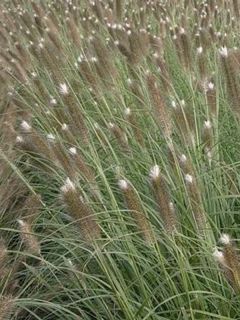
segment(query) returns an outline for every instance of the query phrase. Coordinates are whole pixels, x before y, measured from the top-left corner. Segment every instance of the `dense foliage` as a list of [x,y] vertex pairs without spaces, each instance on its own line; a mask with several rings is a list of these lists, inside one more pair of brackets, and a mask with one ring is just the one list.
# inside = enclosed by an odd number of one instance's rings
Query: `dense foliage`
[[64,320],[135,320],[240,319],[240,256],[238,252],[240,196],[240,147],[240,38],[240,5],[238,0],[168,0],[92,0],[2,0],[0,6],[0,212],[0,320]]

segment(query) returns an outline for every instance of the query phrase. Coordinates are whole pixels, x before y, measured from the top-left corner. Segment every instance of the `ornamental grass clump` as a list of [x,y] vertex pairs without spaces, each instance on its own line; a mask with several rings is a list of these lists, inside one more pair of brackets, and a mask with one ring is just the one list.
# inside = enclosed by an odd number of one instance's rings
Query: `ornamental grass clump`
[[[239,36],[239,4],[237,0],[177,0],[166,1],[124,0],[54,0],[40,1],[0,0],[0,305],[0,319],[23,320],[90,320],[97,319],[106,320],[215,319],[228,320],[239,319],[239,206],[240,159],[239,94],[240,47]],[[212,250],[223,228],[227,232],[222,235],[214,256],[218,263],[213,263]],[[234,235],[234,242],[228,234]]]

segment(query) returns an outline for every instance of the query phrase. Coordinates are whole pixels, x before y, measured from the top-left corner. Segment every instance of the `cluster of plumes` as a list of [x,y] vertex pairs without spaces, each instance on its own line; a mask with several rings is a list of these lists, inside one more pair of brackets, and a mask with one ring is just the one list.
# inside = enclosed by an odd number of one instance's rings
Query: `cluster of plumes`
[[[146,118],[152,115],[164,136],[168,141],[173,134],[180,130],[184,142],[190,145],[206,141],[196,141],[197,125],[194,120],[194,111],[192,103],[188,103],[187,108],[178,108],[179,102],[174,104],[177,108],[171,108],[168,102],[175,94],[171,71],[167,62],[168,57],[166,51],[171,40],[183,69],[191,76],[199,91],[206,99],[206,119],[217,118],[217,102],[216,91],[212,75],[207,64],[207,56],[212,49],[211,42],[213,41],[223,45],[226,41],[224,34],[214,28],[215,24],[224,19],[223,11],[226,7],[205,1],[199,4],[188,2],[176,4],[176,8],[179,12],[173,25],[173,18],[169,13],[168,5],[160,2],[149,1],[140,3],[138,7],[128,1],[121,2],[117,1],[91,1],[88,7],[61,1],[57,5],[54,0],[47,6],[32,1],[33,16],[18,4],[15,9],[10,6],[3,9],[3,18],[12,25],[11,33],[4,23],[1,32],[3,45],[2,62],[5,66],[2,71],[2,76],[9,84],[13,77],[26,85],[22,92],[11,92],[11,100],[16,106],[24,121],[35,116],[23,109],[29,94],[28,88],[35,88],[37,94],[35,106],[41,105],[42,112],[48,115],[49,127],[57,128],[58,134],[71,144],[75,144],[75,138],[78,134],[83,145],[89,142],[89,129],[86,122],[82,99],[78,92],[83,85],[89,89],[89,93],[95,104],[103,103],[105,94],[114,94],[117,104],[122,102],[121,91],[117,88],[120,80],[116,57],[125,58],[127,71],[129,75],[128,88],[137,103],[137,113],[144,108]],[[123,151],[131,152],[125,129],[109,118],[109,122],[103,123],[104,128],[110,130]],[[131,111],[126,118],[133,130],[129,131],[140,145],[144,145],[139,122]],[[57,93],[50,93],[42,81],[38,66],[44,67],[45,74],[55,86]],[[145,69],[143,80],[147,87],[150,99],[147,101],[142,89],[142,83],[138,71]],[[186,10],[190,15],[196,12],[201,13],[195,16],[194,27],[182,13]],[[232,24],[237,16],[237,5],[229,5]],[[65,70],[70,69],[77,75],[78,79],[66,79]],[[65,58],[69,49],[74,51],[74,60],[67,62]],[[65,44],[61,39],[65,36],[61,27],[63,21],[69,41]],[[26,49],[16,40],[22,36],[26,39]],[[158,28],[153,31],[152,24],[155,20],[160,21]],[[41,148],[48,153],[46,142],[41,141]],[[146,62],[153,66],[155,71],[146,70]],[[100,36],[95,30],[103,30],[104,36]],[[181,121],[177,121],[176,127],[171,123],[179,117]],[[16,142],[25,142],[20,135]],[[204,152],[210,156],[208,145]],[[146,105],[150,102],[151,106],[147,110]],[[26,143],[25,148],[33,147]],[[51,151],[48,157],[53,160]],[[8,15],[12,11],[12,20]],[[203,140],[207,137],[203,133]],[[193,43],[192,38],[196,39]]]
[[[147,154],[151,154],[148,137],[160,136],[161,146],[169,148],[170,152],[174,151],[175,145],[180,145],[176,149],[187,149],[189,153],[201,146],[208,163],[214,163],[215,129],[219,112],[218,97],[217,70],[213,70],[208,58],[213,56],[220,61],[233,111],[239,116],[239,48],[228,49],[230,42],[225,25],[234,30],[239,16],[239,7],[237,1],[170,1],[164,4],[160,1],[126,1],[121,0],[105,1],[99,0],[75,4],[71,1],[52,1],[48,4],[31,1],[32,14],[20,1],[15,0],[1,5],[0,52],[1,108],[1,151],[0,168],[1,176],[0,193],[1,215],[8,228],[9,215],[17,225],[21,247],[27,254],[41,259],[41,248],[39,240],[35,233],[35,206],[42,203],[37,195],[30,195],[18,169],[18,158],[25,162],[27,170],[36,169],[45,177],[56,178],[56,172],[66,181],[59,191],[67,211],[85,243],[95,244],[101,237],[100,221],[91,206],[89,199],[102,203],[103,199],[97,180],[98,173],[86,155],[113,149],[127,160],[133,158],[136,144]],[[201,234],[208,228],[207,215],[203,206],[201,189],[193,161],[184,155],[178,156],[171,163],[176,171],[180,168],[186,193],[186,209],[190,209],[197,231]],[[180,224],[168,181],[158,165],[154,165],[150,172],[151,193],[164,229],[168,235],[176,234]],[[135,189],[133,180],[120,179],[119,183],[126,209],[132,214],[139,232],[147,243],[156,241],[156,236],[140,196],[140,191]],[[232,284],[236,286],[238,274],[228,260],[231,241],[224,247],[222,264]],[[14,299],[10,289],[0,301],[0,314],[12,312]],[[201,116],[194,99],[183,100],[176,78],[189,95],[194,91],[202,102]],[[0,255],[0,265],[4,260],[6,251],[3,246]],[[80,187],[80,183],[86,185],[87,197]],[[171,8],[174,2],[176,16],[172,17]],[[123,93],[122,86],[130,95],[126,98]],[[97,117],[91,127],[91,116]],[[194,23],[187,18],[194,14]],[[99,116],[103,108],[104,118]],[[99,149],[95,151],[94,140]],[[189,80],[185,88],[185,79]],[[111,166],[106,159],[106,166]],[[174,63],[170,60],[173,55]]]
[[[83,97],[78,93],[83,84],[89,89],[89,93],[94,104],[100,104],[104,99],[104,94],[113,93],[118,104],[122,101],[121,94],[116,88],[120,77],[115,57],[124,58],[129,77],[127,85],[137,105],[134,109],[127,107],[123,113],[123,125],[117,123],[112,119],[102,125],[110,131],[124,154],[131,155],[131,143],[129,134],[143,147],[147,146],[141,129],[138,114],[139,110],[146,116],[152,115],[168,145],[172,144],[174,133],[179,132],[183,143],[190,147],[200,143],[210,162],[214,155],[214,124],[218,115],[217,104],[217,93],[207,57],[212,49],[212,41],[222,47],[219,52],[226,77],[227,86],[234,108],[237,109],[238,89],[237,72],[238,50],[228,50],[225,31],[213,29],[220,22],[227,21],[234,28],[239,9],[236,3],[217,4],[213,1],[204,1],[196,5],[189,1],[174,4],[179,13],[174,19],[169,13],[169,6],[160,2],[142,1],[137,9],[130,1],[106,1],[92,1],[88,7],[81,7],[70,2],[59,1],[58,6],[54,0],[47,6],[31,1],[33,15],[16,2],[14,7],[8,6],[2,10],[3,24],[0,31],[2,44],[1,57],[2,65],[1,76],[7,92],[6,98],[9,117],[3,121],[3,137],[15,145],[20,149],[38,156],[41,160],[33,165],[43,167],[43,171],[54,174],[52,167],[61,169],[65,176],[76,182],[80,178],[89,184],[89,189],[94,197],[100,199],[100,194],[95,178],[96,173],[88,164],[78,145],[83,148],[87,147],[91,138],[85,117]],[[169,45],[170,39],[184,72],[190,76],[200,94],[204,96],[206,104],[206,116],[201,129],[201,141],[196,139],[197,127],[194,117],[193,103],[182,100],[171,100],[175,95],[172,70],[167,62],[168,57],[165,50]],[[30,97],[32,102],[47,119],[50,128],[54,128],[54,133],[45,134],[33,124],[37,114],[28,106]],[[55,85],[56,91],[50,93],[41,78],[41,72],[37,66],[43,67],[44,75]],[[94,133],[106,146],[109,142],[100,125],[96,123]],[[78,54],[75,60],[66,62],[65,58],[69,48]],[[66,78],[65,71],[69,68],[73,69],[79,80]],[[64,21],[69,42],[65,43],[61,40],[64,36],[61,25]],[[186,11],[190,15],[196,13],[193,27],[186,15],[181,15]],[[187,180],[189,188],[190,198],[194,198],[195,191],[191,190],[192,183]],[[13,85],[20,82],[24,86],[19,90],[15,90]],[[145,97],[142,82],[146,85],[149,101]],[[155,20],[160,21],[158,27],[153,30],[152,24]],[[36,99],[29,93],[29,88],[36,90]],[[146,69],[146,61],[153,65],[152,71]],[[145,70],[143,80],[138,74],[141,69]],[[104,30],[104,36],[99,36],[97,29]],[[20,124],[17,129],[16,123],[20,118]],[[150,101],[150,109],[145,108]],[[223,13],[227,8],[228,16]],[[22,44],[17,40],[23,38]]]
[[[169,236],[175,235],[178,229],[179,223],[175,210],[175,206],[171,199],[171,195],[170,193],[168,184],[165,175],[161,171],[159,165],[154,165],[150,170],[149,177],[154,199],[156,203],[156,210],[158,215],[158,219],[162,222],[164,232]],[[153,243],[156,239],[156,235],[148,217],[144,209],[143,203],[140,196],[138,192],[130,182],[125,179],[120,179],[118,182],[119,187],[122,192],[125,204],[127,208],[132,214],[134,218],[136,224],[141,234],[145,240],[149,243]]]
[[221,250],[220,250],[216,248],[213,253],[214,257],[219,264],[226,277],[228,281],[236,292],[239,293],[240,289],[240,257],[235,244],[228,234],[222,234],[220,241],[223,247]]

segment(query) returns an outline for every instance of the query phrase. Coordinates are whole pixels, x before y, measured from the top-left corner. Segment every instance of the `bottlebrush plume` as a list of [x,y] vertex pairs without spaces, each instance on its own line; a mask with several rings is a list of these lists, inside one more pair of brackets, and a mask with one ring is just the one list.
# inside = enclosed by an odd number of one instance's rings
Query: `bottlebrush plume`
[[27,250],[32,254],[36,255],[40,255],[41,250],[39,241],[38,241],[37,237],[33,234],[32,227],[29,223],[21,219],[18,219],[17,221],[19,225],[20,233],[20,235],[25,246],[26,250]]
[[12,317],[15,307],[16,307],[15,304],[16,299],[11,295],[1,295],[0,300],[0,320],[10,320]]
[[176,231],[177,227],[177,220],[175,212],[172,201],[170,200],[170,196],[166,181],[164,176],[160,173],[160,169],[158,165],[154,165],[150,170],[150,174],[149,174],[152,187],[154,194],[155,199],[158,207],[159,214],[163,221],[164,225],[164,227],[167,233],[171,234]]
[[61,188],[62,196],[63,196],[63,200],[67,208],[69,213],[77,224],[79,225],[80,232],[84,240],[89,243],[93,243],[97,239],[100,237],[100,231],[101,233],[100,227],[95,218],[94,214],[89,206],[85,202],[81,194],[69,177],[67,178],[64,184]]
[[141,203],[139,197],[137,193],[133,187],[128,181],[124,179],[120,179],[119,181],[118,179],[118,185],[123,195],[127,209],[131,212],[135,220],[137,226],[141,232],[141,233],[146,241],[151,243],[153,240],[153,235],[152,231],[151,226],[146,216]]

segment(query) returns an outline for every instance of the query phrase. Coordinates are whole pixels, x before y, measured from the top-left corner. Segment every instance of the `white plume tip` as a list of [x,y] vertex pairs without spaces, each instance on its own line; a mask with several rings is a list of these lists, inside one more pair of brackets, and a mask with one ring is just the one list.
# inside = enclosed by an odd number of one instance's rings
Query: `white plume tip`
[[64,184],[61,188],[61,191],[64,193],[66,193],[70,191],[74,191],[75,190],[75,186],[74,183],[69,179],[71,178],[67,178]]
[[213,256],[216,261],[222,264],[224,263],[224,257],[223,252],[219,250],[216,248],[215,248],[213,252]]
[[211,121],[208,120],[204,122],[204,129],[211,129],[212,127]]
[[20,226],[24,226],[26,224],[22,219],[18,219],[17,221]]
[[227,234],[222,234],[220,238],[220,242],[224,245],[229,245],[231,242],[230,236]]
[[73,147],[69,148],[69,153],[72,155],[76,155],[77,154],[77,150],[76,147]]
[[220,55],[223,57],[227,57],[228,55],[228,51],[227,47],[221,47],[219,50]]
[[24,141],[23,137],[21,136],[17,136],[16,138],[16,142],[19,143],[23,143]]
[[23,120],[25,121],[22,121],[20,127],[21,125],[22,130],[26,132],[30,132],[32,128],[27,121]]
[[180,157],[180,161],[181,163],[185,163],[187,160],[187,158],[185,154],[182,154]]
[[63,83],[59,85],[59,90],[60,94],[64,95],[68,95],[69,94],[69,90],[67,84],[65,83]]
[[185,178],[186,183],[192,184],[193,182],[193,176],[189,174],[187,174],[186,173]]
[[121,190],[127,190],[129,185],[128,186],[128,182],[126,180],[122,179],[121,178],[118,182],[118,185]]
[[149,175],[152,180],[155,180],[159,177],[160,173],[160,167],[158,165],[154,165],[150,170],[150,174]]

